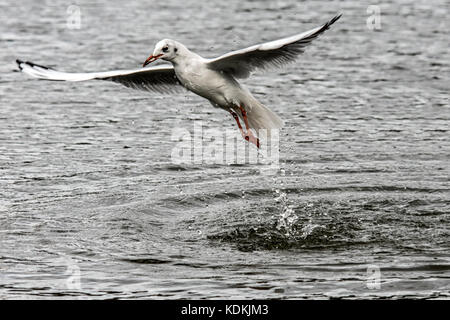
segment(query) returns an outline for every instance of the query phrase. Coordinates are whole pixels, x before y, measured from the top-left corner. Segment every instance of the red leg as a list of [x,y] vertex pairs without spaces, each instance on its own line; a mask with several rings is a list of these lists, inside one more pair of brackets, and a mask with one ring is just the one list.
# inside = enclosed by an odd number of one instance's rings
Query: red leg
[[239,106],[241,112],[243,117],[246,128],[247,133],[244,138],[248,141],[256,145],[258,149],[259,147],[260,149],[260,143],[258,138],[254,136],[249,126],[246,110],[241,106]]
[[243,117],[247,132],[248,130],[249,132],[249,125],[246,111],[245,110],[242,106],[239,106],[241,112]]
[[238,115],[233,111],[230,109],[229,111],[235,120],[238,126],[242,136],[245,138],[246,134],[245,134],[241,125],[239,119]]

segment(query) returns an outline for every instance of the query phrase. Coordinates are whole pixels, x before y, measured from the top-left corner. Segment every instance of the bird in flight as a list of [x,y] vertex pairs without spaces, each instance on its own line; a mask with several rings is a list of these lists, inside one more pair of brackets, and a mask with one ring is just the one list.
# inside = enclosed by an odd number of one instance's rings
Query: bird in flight
[[[263,129],[269,130],[281,128],[284,122],[273,112],[257,100],[237,79],[248,78],[252,72],[258,69],[269,69],[275,67],[281,67],[295,60],[299,54],[303,53],[306,47],[342,16],[337,15],[323,25],[302,33],[277,40],[251,46],[247,48],[230,52],[213,59],[206,59],[191,51],[181,43],[169,39],[165,39],[157,43],[152,54],[144,61],[143,68],[132,70],[122,70],[105,72],[83,73],[72,73],[62,72],[30,62],[16,61],[20,70],[29,75],[40,79],[63,81],[109,80],[132,88],[167,93],[179,92],[185,88],[206,99],[214,106],[228,111],[235,120],[243,138],[259,147],[258,130]],[[166,60],[172,64],[150,67],[145,67],[150,63],[159,59]],[[241,123],[241,119],[244,123],[245,131]]]

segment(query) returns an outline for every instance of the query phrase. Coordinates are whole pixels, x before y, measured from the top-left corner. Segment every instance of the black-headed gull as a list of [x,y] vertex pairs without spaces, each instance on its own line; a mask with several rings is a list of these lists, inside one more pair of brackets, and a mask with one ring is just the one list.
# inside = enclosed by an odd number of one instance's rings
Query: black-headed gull
[[[235,79],[249,77],[252,72],[257,69],[267,69],[273,67],[280,67],[295,60],[299,54],[304,52],[305,47],[331,26],[342,15],[337,15],[325,24],[321,26],[300,34],[234,51],[213,59],[206,59],[191,51],[182,44],[174,40],[166,39],[157,43],[152,55],[145,61],[144,66],[158,59],[169,61],[172,65],[158,66],[139,69],[92,73],[72,73],[60,72],[53,69],[29,62],[17,61],[20,70],[36,78],[51,80],[70,81],[82,81],[94,79],[109,80],[120,83],[131,88],[157,91],[161,93],[175,92],[184,87],[193,92],[209,100],[213,106],[227,110],[234,118],[244,139],[255,144],[259,149],[259,139],[252,133],[251,129],[255,130],[256,136],[260,129],[274,129],[282,127],[283,121],[274,113],[254,98],[252,94]],[[245,132],[240,123],[239,118],[245,122]]]

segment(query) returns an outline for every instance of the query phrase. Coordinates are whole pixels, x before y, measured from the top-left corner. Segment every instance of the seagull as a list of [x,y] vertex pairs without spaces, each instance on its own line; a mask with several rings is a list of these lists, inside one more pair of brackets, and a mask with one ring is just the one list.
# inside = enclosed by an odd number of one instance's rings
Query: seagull
[[[186,89],[208,100],[215,107],[223,109],[230,113],[235,120],[242,136],[246,140],[260,148],[258,134],[261,129],[270,130],[283,127],[283,121],[273,112],[254,97],[237,79],[247,78],[257,69],[265,70],[283,66],[296,60],[297,56],[302,53],[309,44],[340,18],[340,13],[321,26],[299,34],[230,52],[216,58],[207,59],[191,51],[185,46],[179,42],[169,39],[162,40],[157,43],[152,53],[145,61],[141,69],[86,73],[72,73],[62,72],[27,61],[16,60],[18,66],[21,71],[33,77],[46,80],[67,81],[108,80],[133,88],[164,93],[174,93]],[[170,64],[150,67],[145,66],[159,59],[170,62]],[[244,121],[245,131],[240,122]]]

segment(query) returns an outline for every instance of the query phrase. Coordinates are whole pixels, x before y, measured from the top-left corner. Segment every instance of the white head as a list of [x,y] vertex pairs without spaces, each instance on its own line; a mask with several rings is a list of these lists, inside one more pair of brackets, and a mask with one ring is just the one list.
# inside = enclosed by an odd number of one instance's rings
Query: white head
[[143,66],[144,67],[148,64],[158,59],[162,59],[164,60],[171,61],[176,58],[178,54],[180,49],[182,49],[182,45],[177,42],[173,40],[168,39],[164,39],[164,40],[159,41],[156,45],[152,55],[150,55],[144,63]]

